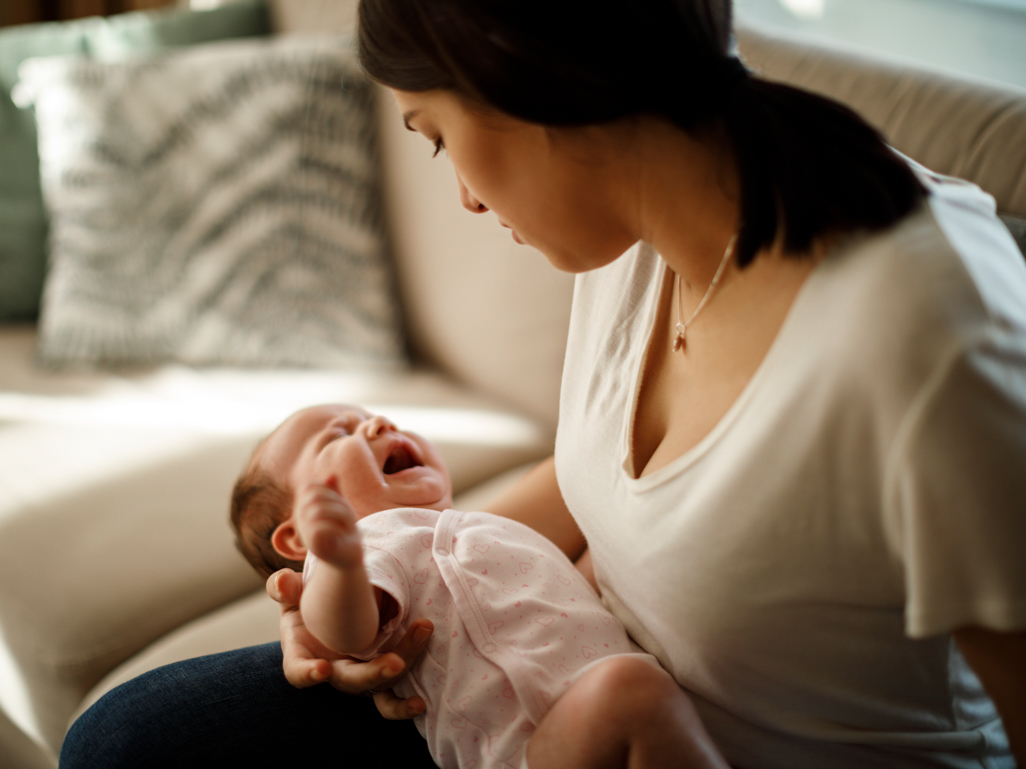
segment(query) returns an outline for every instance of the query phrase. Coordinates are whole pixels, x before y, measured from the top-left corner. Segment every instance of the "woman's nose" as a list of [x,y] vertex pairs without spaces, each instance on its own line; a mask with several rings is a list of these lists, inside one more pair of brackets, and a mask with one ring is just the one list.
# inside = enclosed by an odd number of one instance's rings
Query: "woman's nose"
[[380,415],[376,415],[364,423],[366,435],[370,438],[376,437],[386,432],[396,431],[397,427],[386,418]]
[[457,177],[459,189],[460,202],[465,208],[473,213],[486,213],[489,209],[472,195],[461,180]]

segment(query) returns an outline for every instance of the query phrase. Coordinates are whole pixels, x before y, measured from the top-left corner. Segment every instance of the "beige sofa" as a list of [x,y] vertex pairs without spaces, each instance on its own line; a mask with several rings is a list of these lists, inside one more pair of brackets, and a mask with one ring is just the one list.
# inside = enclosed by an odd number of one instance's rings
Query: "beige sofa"
[[[49,375],[32,369],[33,327],[0,328],[0,767],[52,766],[70,719],[111,687],[141,672],[173,660],[277,639],[276,608],[262,593],[261,583],[233,549],[225,517],[229,488],[256,440],[295,408],[310,403],[341,400],[368,404],[437,441],[452,472],[459,507],[478,508],[528,466],[551,452],[573,277],[557,272],[534,250],[514,244],[491,216],[472,216],[459,208],[452,170],[444,160],[431,161],[427,142],[404,131],[391,101],[382,92],[381,111],[388,211],[409,337],[419,365],[411,372],[386,376],[330,372],[195,370],[175,366],[129,375]],[[741,50],[751,66],[765,74],[835,96],[851,104],[884,130],[898,149],[939,172],[963,176],[991,191],[1003,213],[1026,218],[1026,93],[908,68],[904,65],[821,48],[748,29],[738,32]],[[283,33],[340,27],[352,17],[352,5],[311,0],[281,0],[276,18]]]

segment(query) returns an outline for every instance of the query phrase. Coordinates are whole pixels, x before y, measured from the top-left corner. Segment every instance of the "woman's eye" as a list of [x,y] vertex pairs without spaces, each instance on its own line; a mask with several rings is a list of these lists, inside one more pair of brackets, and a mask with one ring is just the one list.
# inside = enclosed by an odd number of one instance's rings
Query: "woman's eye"
[[436,157],[444,148],[444,144],[441,138],[437,138],[434,143],[435,150],[433,154],[432,153],[432,158]]

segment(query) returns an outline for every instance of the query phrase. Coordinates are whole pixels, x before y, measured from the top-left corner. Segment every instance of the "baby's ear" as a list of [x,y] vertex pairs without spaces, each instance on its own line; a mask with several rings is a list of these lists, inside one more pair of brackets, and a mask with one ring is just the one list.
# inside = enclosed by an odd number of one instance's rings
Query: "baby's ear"
[[306,548],[293,521],[289,519],[278,525],[271,535],[270,542],[275,551],[287,559],[295,561],[303,561],[307,553]]

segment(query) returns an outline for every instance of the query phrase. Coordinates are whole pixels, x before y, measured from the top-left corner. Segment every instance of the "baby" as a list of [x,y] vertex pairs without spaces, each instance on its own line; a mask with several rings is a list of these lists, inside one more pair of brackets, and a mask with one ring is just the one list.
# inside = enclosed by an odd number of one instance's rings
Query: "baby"
[[[417,617],[431,618],[435,629],[427,650],[394,689],[400,697],[421,696],[427,707],[414,721],[441,767],[522,767],[530,760],[533,768],[608,765],[611,750],[621,751],[623,765],[687,766],[688,729],[701,729],[685,695],[651,656],[641,652],[562,551],[542,535],[515,521],[486,513],[468,513],[451,510],[451,482],[440,455],[428,441],[356,406],[328,405],[305,409],[290,417],[259,446],[233,493],[231,519],[240,551],[265,577],[284,567],[305,570],[300,610],[307,628],[328,648],[364,661],[390,651]],[[566,691],[577,691],[587,706],[552,706]],[[625,707],[627,689],[647,692],[629,707]]]

